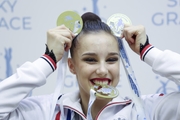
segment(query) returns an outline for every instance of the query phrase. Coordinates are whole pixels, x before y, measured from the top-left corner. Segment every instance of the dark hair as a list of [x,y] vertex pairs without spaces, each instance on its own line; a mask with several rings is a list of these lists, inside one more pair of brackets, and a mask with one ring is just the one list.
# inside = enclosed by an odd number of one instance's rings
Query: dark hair
[[102,22],[100,18],[96,14],[89,12],[88,12],[86,13],[81,16],[83,23],[83,27],[81,32],[73,39],[71,48],[70,49],[70,53],[72,58],[73,56],[74,49],[76,48],[76,47],[78,39],[79,36],[82,35],[90,33],[95,32],[103,31],[115,37],[116,40],[116,38],[110,28],[106,23]]

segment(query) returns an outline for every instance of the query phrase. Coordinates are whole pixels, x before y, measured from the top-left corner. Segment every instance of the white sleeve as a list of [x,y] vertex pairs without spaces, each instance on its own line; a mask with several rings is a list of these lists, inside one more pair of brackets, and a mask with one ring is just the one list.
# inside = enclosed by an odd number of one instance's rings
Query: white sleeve
[[169,50],[162,51],[156,48],[152,48],[146,55],[144,61],[151,66],[152,66],[152,70],[156,73],[173,81],[177,84],[180,85],[180,54],[173,52]]
[[147,95],[142,95],[141,97],[143,104],[145,112],[146,118],[148,120],[150,120],[154,105],[156,104],[158,100],[162,99],[162,98],[161,94],[151,94]]
[[154,106],[155,106],[152,111],[151,114],[151,120],[179,120],[180,118],[180,92],[172,92],[172,93],[162,96],[162,99],[161,99],[157,101],[156,102]]
[[143,101],[145,111],[146,115],[146,119],[149,120],[179,120],[180,118],[180,100],[179,102],[180,96],[180,92],[172,92],[172,93],[161,96],[160,94],[145,95],[141,97]]
[[[9,115],[12,114],[16,113],[16,115],[21,115],[21,111],[18,110],[23,107],[23,103],[27,103],[25,102],[20,102],[27,96],[31,90],[42,85],[46,83],[46,79],[53,71],[49,64],[43,59],[41,57],[34,62],[33,63],[27,62],[17,69],[17,72],[13,75],[6,79],[1,82],[0,83],[0,119],[3,119],[8,118]],[[31,109],[33,107],[30,105],[29,109]],[[32,106],[35,103],[31,102],[29,103],[33,103]],[[29,107],[26,107],[26,111],[28,108]]]

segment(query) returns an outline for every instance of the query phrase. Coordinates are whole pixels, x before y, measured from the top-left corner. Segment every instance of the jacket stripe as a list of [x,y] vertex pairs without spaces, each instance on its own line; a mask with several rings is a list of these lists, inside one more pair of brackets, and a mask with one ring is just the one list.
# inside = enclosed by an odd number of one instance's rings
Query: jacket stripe
[[148,45],[144,48],[140,54],[141,61],[142,59],[144,62],[144,59],[149,50],[153,48],[155,46],[153,46],[149,44],[150,45]]
[[67,120],[71,120],[71,111],[72,110],[68,109],[67,118]]
[[48,62],[48,63],[51,67],[53,71],[57,68],[56,64],[51,57],[47,55],[43,55],[41,58]]
[[71,110],[77,113],[82,117],[86,119],[86,116],[82,113],[75,109],[69,106],[65,105],[64,104],[64,108],[70,109]]
[[59,111],[56,115],[56,116],[55,120],[60,120],[60,115],[61,113]]

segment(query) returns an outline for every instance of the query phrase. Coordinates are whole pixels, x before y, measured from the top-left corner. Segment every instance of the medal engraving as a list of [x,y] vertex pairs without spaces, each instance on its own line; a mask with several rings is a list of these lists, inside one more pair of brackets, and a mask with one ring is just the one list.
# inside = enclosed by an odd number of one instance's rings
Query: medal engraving
[[119,95],[119,91],[114,87],[107,85],[103,86],[99,85],[95,85],[91,88],[94,89],[96,92],[96,96],[103,98],[114,98],[118,96]]
[[120,36],[122,34],[122,30],[123,30],[125,24],[130,25],[133,23],[131,21],[126,15],[118,13],[116,14],[114,14],[108,18],[107,23],[108,25],[116,36]]
[[81,17],[75,12],[71,11],[66,11],[62,13],[61,13],[58,18],[57,21],[57,26],[64,25],[68,28],[75,34],[77,34],[81,32],[83,26],[83,22]]

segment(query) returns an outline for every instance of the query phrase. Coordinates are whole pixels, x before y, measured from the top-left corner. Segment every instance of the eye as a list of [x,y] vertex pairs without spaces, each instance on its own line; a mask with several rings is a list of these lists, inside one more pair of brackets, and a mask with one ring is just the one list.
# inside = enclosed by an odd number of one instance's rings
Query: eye
[[115,62],[119,60],[119,58],[117,57],[111,57],[107,59],[106,62],[114,63]]
[[83,60],[89,63],[94,63],[98,61],[94,58],[88,57],[89,58],[84,58]]

